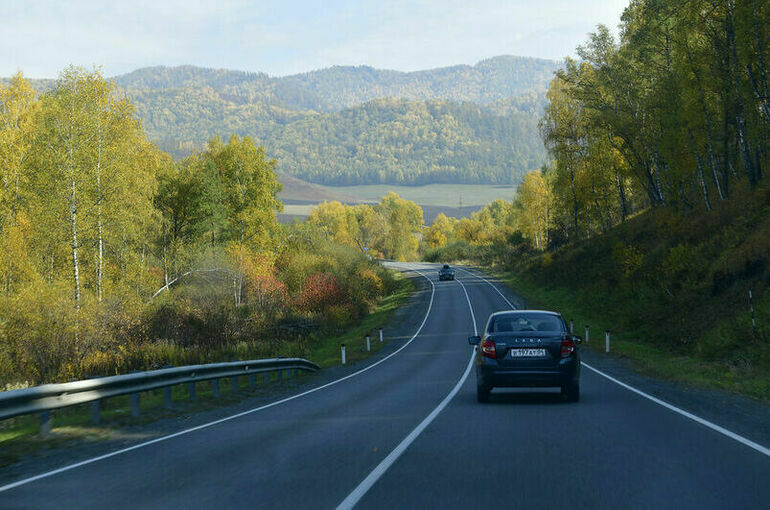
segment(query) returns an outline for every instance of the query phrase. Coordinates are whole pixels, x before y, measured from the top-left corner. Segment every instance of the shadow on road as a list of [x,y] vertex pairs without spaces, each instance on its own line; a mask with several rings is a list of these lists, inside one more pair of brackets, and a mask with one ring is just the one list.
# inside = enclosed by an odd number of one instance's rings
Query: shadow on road
[[567,404],[559,391],[552,392],[538,391],[513,391],[501,389],[499,390],[494,390],[490,395],[489,401],[486,405],[503,405],[507,404],[526,405],[546,405]]

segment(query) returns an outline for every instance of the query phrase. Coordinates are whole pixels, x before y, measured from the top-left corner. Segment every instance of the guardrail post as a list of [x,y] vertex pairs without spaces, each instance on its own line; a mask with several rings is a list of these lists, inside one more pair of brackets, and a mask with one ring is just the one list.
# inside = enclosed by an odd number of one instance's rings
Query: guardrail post
[[299,369],[295,368],[294,370],[293,368],[293,374],[295,377],[299,375]]
[[269,383],[270,381],[270,372],[265,372],[264,375],[264,381],[265,383]]
[[238,378],[237,376],[233,376],[232,378],[231,376],[231,383],[232,393],[234,394],[238,393]]
[[189,399],[191,402],[196,400],[197,399],[195,382],[189,382],[188,385]]
[[52,429],[52,415],[50,411],[42,411],[40,417],[41,415],[41,436],[45,438],[49,436]]
[[212,379],[211,386],[212,384],[212,393],[213,397],[218,398],[219,396],[219,380],[217,379]]
[[283,379],[283,371],[281,370],[277,370],[277,380],[280,381]]
[[131,396],[131,413],[133,417],[139,417],[140,413],[139,397],[139,393],[132,393]]
[[171,386],[167,386],[165,387],[164,388],[164,408],[169,409],[172,407],[172,397]]
[[574,319],[570,319],[570,334],[574,334]]
[[101,400],[96,400],[91,403],[91,421],[93,425],[100,425],[100,416]]
[[366,335],[365,339],[366,341],[366,350],[368,353],[371,349],[370,340],[370,335]]
[[379,340],[381,344],[383,341],[383,328],[379,328]]
[[587,324],[585,327],[585,343],[588,343],[589,339],[589,327]]
[[608,353],[610,352],[610,331],[608,330],[606,330],[605,337],[605,352]]
[[341,364],[344,365],[346,364],[346,348],[345,344],[341,344]]

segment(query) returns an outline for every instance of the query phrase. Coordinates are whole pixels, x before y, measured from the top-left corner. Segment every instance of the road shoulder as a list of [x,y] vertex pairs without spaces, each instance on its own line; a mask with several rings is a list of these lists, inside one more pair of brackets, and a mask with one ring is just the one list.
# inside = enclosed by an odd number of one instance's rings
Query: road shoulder
[[416,272],[406,271],[402,274],[411,280],[415,290],[402,307],[395,311],[384,329],[385,345],[368,358],[352,363],[325,368],[315,373],[258,386],[255,392],[225,405],[192,413],[159,419],[151,422],[110,429],[94,428],[79,435],[79,439],[68,439],[68,431],[54,429],[49,440],[40,440],[43,445],[32,454],[22,456],[17,462],[0,468],[0,485],[33,476],[184,430],[208,423],[296,395],[352,374],[382,360],[397,350],[408,341],[423,321],[431,296],[431,284]]

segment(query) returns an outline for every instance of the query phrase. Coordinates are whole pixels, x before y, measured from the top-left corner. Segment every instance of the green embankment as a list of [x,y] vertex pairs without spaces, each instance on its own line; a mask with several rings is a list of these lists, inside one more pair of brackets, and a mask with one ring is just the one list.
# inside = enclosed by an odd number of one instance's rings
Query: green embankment
[[[92,425],[90,403],[54,412],[54,429],[50,437],[45,439],[40,436],[40,419],[38,415],[27,415],[0,422],[0,467],[12,464],[24,457],[37,455],[44,449],[60,446],[72,441],[88,442],[129,437],[119,430],[124,427],[141,425],[165,418],[180,416],[234,404],[245,398],[268,394],[271,390],[260,374],[255,390],[249,389],[247,376],[239,377],[239,390],[237,394],[233,393],[229,381],[221,381],[219,386],[220,396],[214,399],[210,381],[198,383],[196,389],[197,400],[190,403],[186,384],[172,387],[173,409],[164,409],[163,404],[163,389],[142,393],[140,399],[141,416],[137,418],[131,417],[129,396],[116,397],[103,402],[100,425]],[[346,344],[346,355],[348,363],[359,361],[378,351],[383,345],[378,340],[376,330],[386,325],[393,312],[402,306],[413,292],[414,288],[410,280],[397,275],[394,291],[378,303],[374,310],[355,325],[336,335],[326,335],[311,341],[309,358],[323,368],[340,365],[340,344]],[[372,331],[371,352],[366,353],[364,336]],[[307,378],[308,374],[300,373],[297,379],[301,380]],[[273,385],[277,380],[276,373],[270,375]]]
[[[692,213],[684,217],[669,210],[652,210],[634,217],[603,235],[568,245],[547,253],[534,253],[521,244],[482,250],[486,257],[479,261],[493,267],[500,277],[534,306],[556,309],[575,321],[576,334],[584,335],[584,325],[591,326],[590,348],[604,350],[604,330],[611,330],[611,354],[630,358],[638,369],[648,374],[706,387],[726,390],[770,402],[770,294],[766,290],[770,277],[770,189],[765,187],[719,205],[709,214]],[[754,327],[749,302],[749,289],[753,293]]]

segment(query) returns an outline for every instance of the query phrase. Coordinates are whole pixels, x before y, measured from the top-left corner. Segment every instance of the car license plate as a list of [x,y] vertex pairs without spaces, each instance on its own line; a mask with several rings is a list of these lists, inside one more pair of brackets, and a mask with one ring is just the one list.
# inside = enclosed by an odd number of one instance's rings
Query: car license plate
[[545,357],[546,353],[544,349],[519,348],[521,349],[510,349],[511,357],[515,358],[526,357]]

